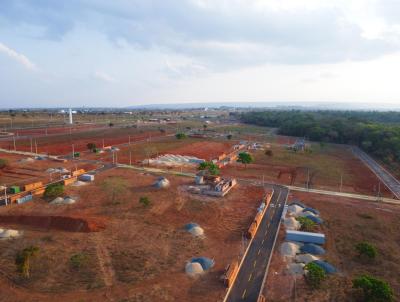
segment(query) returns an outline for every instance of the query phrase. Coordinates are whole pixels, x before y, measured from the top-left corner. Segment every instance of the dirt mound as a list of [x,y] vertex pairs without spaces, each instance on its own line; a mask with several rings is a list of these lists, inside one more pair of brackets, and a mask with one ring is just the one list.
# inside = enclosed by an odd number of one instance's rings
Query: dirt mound
[[64,231],[75,232],[97,232],[105,229],[105,220],[100,218],[73,217],[65,216],[42,216],[20,215],[0,215],[0,223],[7,224],[26,225],[46,229],[55,229]]

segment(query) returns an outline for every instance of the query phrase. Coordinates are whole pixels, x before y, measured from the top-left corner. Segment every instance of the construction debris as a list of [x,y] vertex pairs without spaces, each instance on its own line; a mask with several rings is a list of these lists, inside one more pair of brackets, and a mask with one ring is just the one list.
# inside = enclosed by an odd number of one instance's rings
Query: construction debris
[[197,237],[203,237],[204,233],[204,230],[196,223],[190,223],[185,225],[185,230],[186,230],[194,236]]
[[17,238],[21,236],[22,234],[23,233],[17,230],[9,229],[0,229],[0,239],[4,239]]
[[155,187],[158,188],[168,188],[170,185],[170,183],[168,179],[164,177],[159,177],[155,183],[154,184]]
[[301,244],[296,242],[283,242],[280,249],[281,254],[285,257],[295,257],[297,253],[299,253],[300,252]]
[[185,273],[191,277],[195,277],[204,273],[204,271],[200,263],[194,263],[188,262],[185,267]]
[[161,155],[155,158],[142,161],[145,163],[147,163],[151,165],[161,165],[172,166],[193,165],[197,165],[205,161],[196,157],[191,156],[187,156],[168,154],[164,154],[166,155]]

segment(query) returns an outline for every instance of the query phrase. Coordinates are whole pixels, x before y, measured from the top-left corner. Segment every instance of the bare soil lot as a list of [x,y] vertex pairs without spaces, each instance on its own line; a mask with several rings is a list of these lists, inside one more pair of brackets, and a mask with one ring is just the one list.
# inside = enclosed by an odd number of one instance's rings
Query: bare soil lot
[[[193,179],[174,177],[168,177],[171,183],[170,189],[156,190],[152,185],[157,176],[140,173],[125,169],[113,169],[96,176],[95,183],[82,187],[67,187],[66,194],[78,198],[77,204],[56,206],[39,199],[20,206],[1,208],[0,215],[14,216],[19,215],[44,215],[101,219],[105,225],[105,229],[99,232],[87,233],[64,232],[39,226],[34,227],[16,223],[1,225],[24,230],[23,238],[0,242],[1,268],[0,281],[1,301],[94,301],[207,301],[220,301],[225,294],[225,287],[219,279],[225,266],[238,256],[240,251],[242,232],[246,230],[252,219],[263,193],[260,188],[249,188],[240,184],[223,199],[188,194],[183,187],[192,183]],[[32,260],[31,278],[27,280],[21,278],[16,271],[14,261],[16,252],[29,245],[38,246],[40,250],[38,256]],[[215,260],[215,267],[201,278],[193,279],[185,275],[184,268],[186,261],[196,256],[205,256]],[[190,222],[196,222],[205,230],[205,239],[195,238],[183,229],[184,225]],[[71,257],[77,254],[83,255],[81,266],[75,268]],[[152,203],[147,208],[138,202],[139,198],[146,195]]]
[[[105,147],[129,142],[129,135],[132,142],[143,140],[153,137],[163,136],[166,134],[158,130],[154,127],[134,128],[130,127],[128,128],[107,128],[89,129],[85,131],[63,133],[55,135],[41,136],[34,139],[33,144],[33,151],[35,151],[35,141],[36,141],[38,153],[44,153],[54,155],[64,155],[72,152],[72,145],[74,145],[74,151],[87,151],[87,143],[94,143],[98,147],[103,147],[103,139]],[[20,151],[31,151],[31,138],[16,138],[16,148]],[[11,139],[0,141],[0,147],[3,148],[13,150],[14,148],[12,137]]]
[[[229,166],[223,169],[224,173],[237,176],[261,179],[264,174],[265,181],[269,181],[279,183],[304,187],[306,186],[308,178],[310,179],[310,188],[333,190],[334,191],[340,191],[340,183],[342,178],[342,192],[357,193],[371,195],[377,195],[379,190],[379,179],[358,159],[350,152],[346,146],[334,145],[327,145],[322,147],[318,144],[312,144],[312,153],[304,153],[287,150],[281,146],[271,145],[272,156],[265,155],[265,151],[258,151],[252,152],[254,156],[254,163],[246,166],[247,168],[239,164]],[[381,196],[392,197],[391,192],[387,190],[383,184],[380,185]]]
[[[268,301],[291,301],[296,293],[297,301],[355,301],[351,280],[356,276],[367,273],[388,281],[395,293],[395,302],[400,299],[400,281],[398,277],[400,273],[400,256],[399,249],[400,207],[364,201],[305,193],[292,193],[291,198],[300,199],[307,205],[318,209],[325,222],[320,231],[326,234],[327,241],[325,248],[327,252],[325,259],[337,267],[339,273],[328,278],[319,290],[311,290],[305,283],[303,277],[297,277],[295,290],[294,285],[294,278],[285,272],[285,265],[277,248],[274,253],[267,281],[265,294]],[[358,259],[355,245],[362,241],[367,241],[377,247],[378,253],[376,260],[367,263]],[[284,237],[283,231],[280,235],[280,243]]]
[[62,167],[71,171],[77,169],[81,169],[90,170],[96,167],[92,164],[69,161],[65,163],[53,161],[54,160],[32,160],[27,161],[28,157],[27,156],[4,153],[0,153],[0,158],[7,160],[8,164],[6,167],[0,170],[0,184],[9,186],[14,185],[20,186],[26,184],[42,180],[43,184],[61,177],[58,172],[51,175],[45,171],[50,168],[58,168]]
[[[180,140],[177,139],[173,136],[169,136],[141,142],[133,143],[130,145],[121,146],[118,152],[118,163],[130,164],[129,163],[131,155],[132,164],[140,162],[146,159],[156,157],[163,154],[168,154],[192,156],[207,160],[213,159],[224,153],[228,153],[232,152],[232,147],[235,143],[235,141],[220,141],[198,138],[188,138]],[[96,159],[109,162],[113,161],[111,152],[105,152],[100,154],[85,154],[85,158]]]

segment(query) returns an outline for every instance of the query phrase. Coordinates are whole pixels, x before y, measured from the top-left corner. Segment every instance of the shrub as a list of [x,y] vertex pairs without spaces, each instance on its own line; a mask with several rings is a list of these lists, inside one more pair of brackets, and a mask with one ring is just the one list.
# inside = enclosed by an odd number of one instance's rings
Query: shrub
[[79,253],[72,255],[70,258],[70,264],[72,268],[78,270],[87,263],[88,259],[88,255],[84,253]]
[[228,140],[231,140],[232,138],[232,134],[228,134],[227,137]]
[[356,245],[356,249],[358,253],[361,258],[375,259],[377,255],[377,251],[375,247],[371,244],[367,242],[361,242]]
[[268,149],[265,151],[265,155],[270,156],[270,157],[274,155],[273,154],[272,150]]
[[311,288],[315,289],[320,287],[322,282],[322,281],[326,279],[326,274],[324,270],[319,266],[313,262],[309,262],[305,267],[305,269],[307,272],[305,276],[307,282]]
[[150,199],[146,196],[141,197],[139,199],[139,203],[143,205],[144,207],[148,207],[150,204]]
[[18,272],[25,278],[29,278],[30,276],[30,268],[31,258],[35,257],[39,251],[39,248],[35,246],[30,246],[17,253],[15,260],[15,263],[17,267]]
[[123,197],[128,191],[128,185],[125,179],[118,177],[110,177],[106,179],[105,179],[102,185],[102,188],[106,193],[107,194],[111,204],[115,205],[119,203],[118,200],[121,200]]
[[218,175],[220,171],[217,165],[210,161],[206,162],[199,163],[198,170],[206,170],[212,175]]
[[394,297],[392,289],[388,283],[384,281],[369,275],[363,275],[358,277],[353,280],[353,288],[361,289],[363,293],[364,297],[363,301],[370,302],[387,302],[394,301]]
[[88,143],[87,146],[87,150],[88,148],[91,152],[92,151],[96,149],[96,144],[94,143]]
[[8,161],[5,159],[0,159],[0,169],[3,169],[8,166]]
[[55,183],[47,186],[44,193],[44,197],[49,198],[61,196],[64,192],[64,185],[61,183]]
[[301,230],[306,231],[312,231],[316,224],[316,223],[309,218],[305,217],[298,217],[295,219],[299,221],[301,226]]
[[185,133],[178,133],[175,135],[177,139],[183,139],[187,137]]

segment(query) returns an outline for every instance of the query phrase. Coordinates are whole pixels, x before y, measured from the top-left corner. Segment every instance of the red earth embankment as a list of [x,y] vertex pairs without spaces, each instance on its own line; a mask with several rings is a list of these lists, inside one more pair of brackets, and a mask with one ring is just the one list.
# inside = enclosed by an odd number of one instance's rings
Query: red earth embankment
[[105,220],[100,218],[94,218],[63,216],[44,216],[22,215],[0,215],[0,223],[6,224],[19,225],[25,225],[43,229],[55,229],[64,231],[75,232],[97,232],[102,230],[106,228]]

